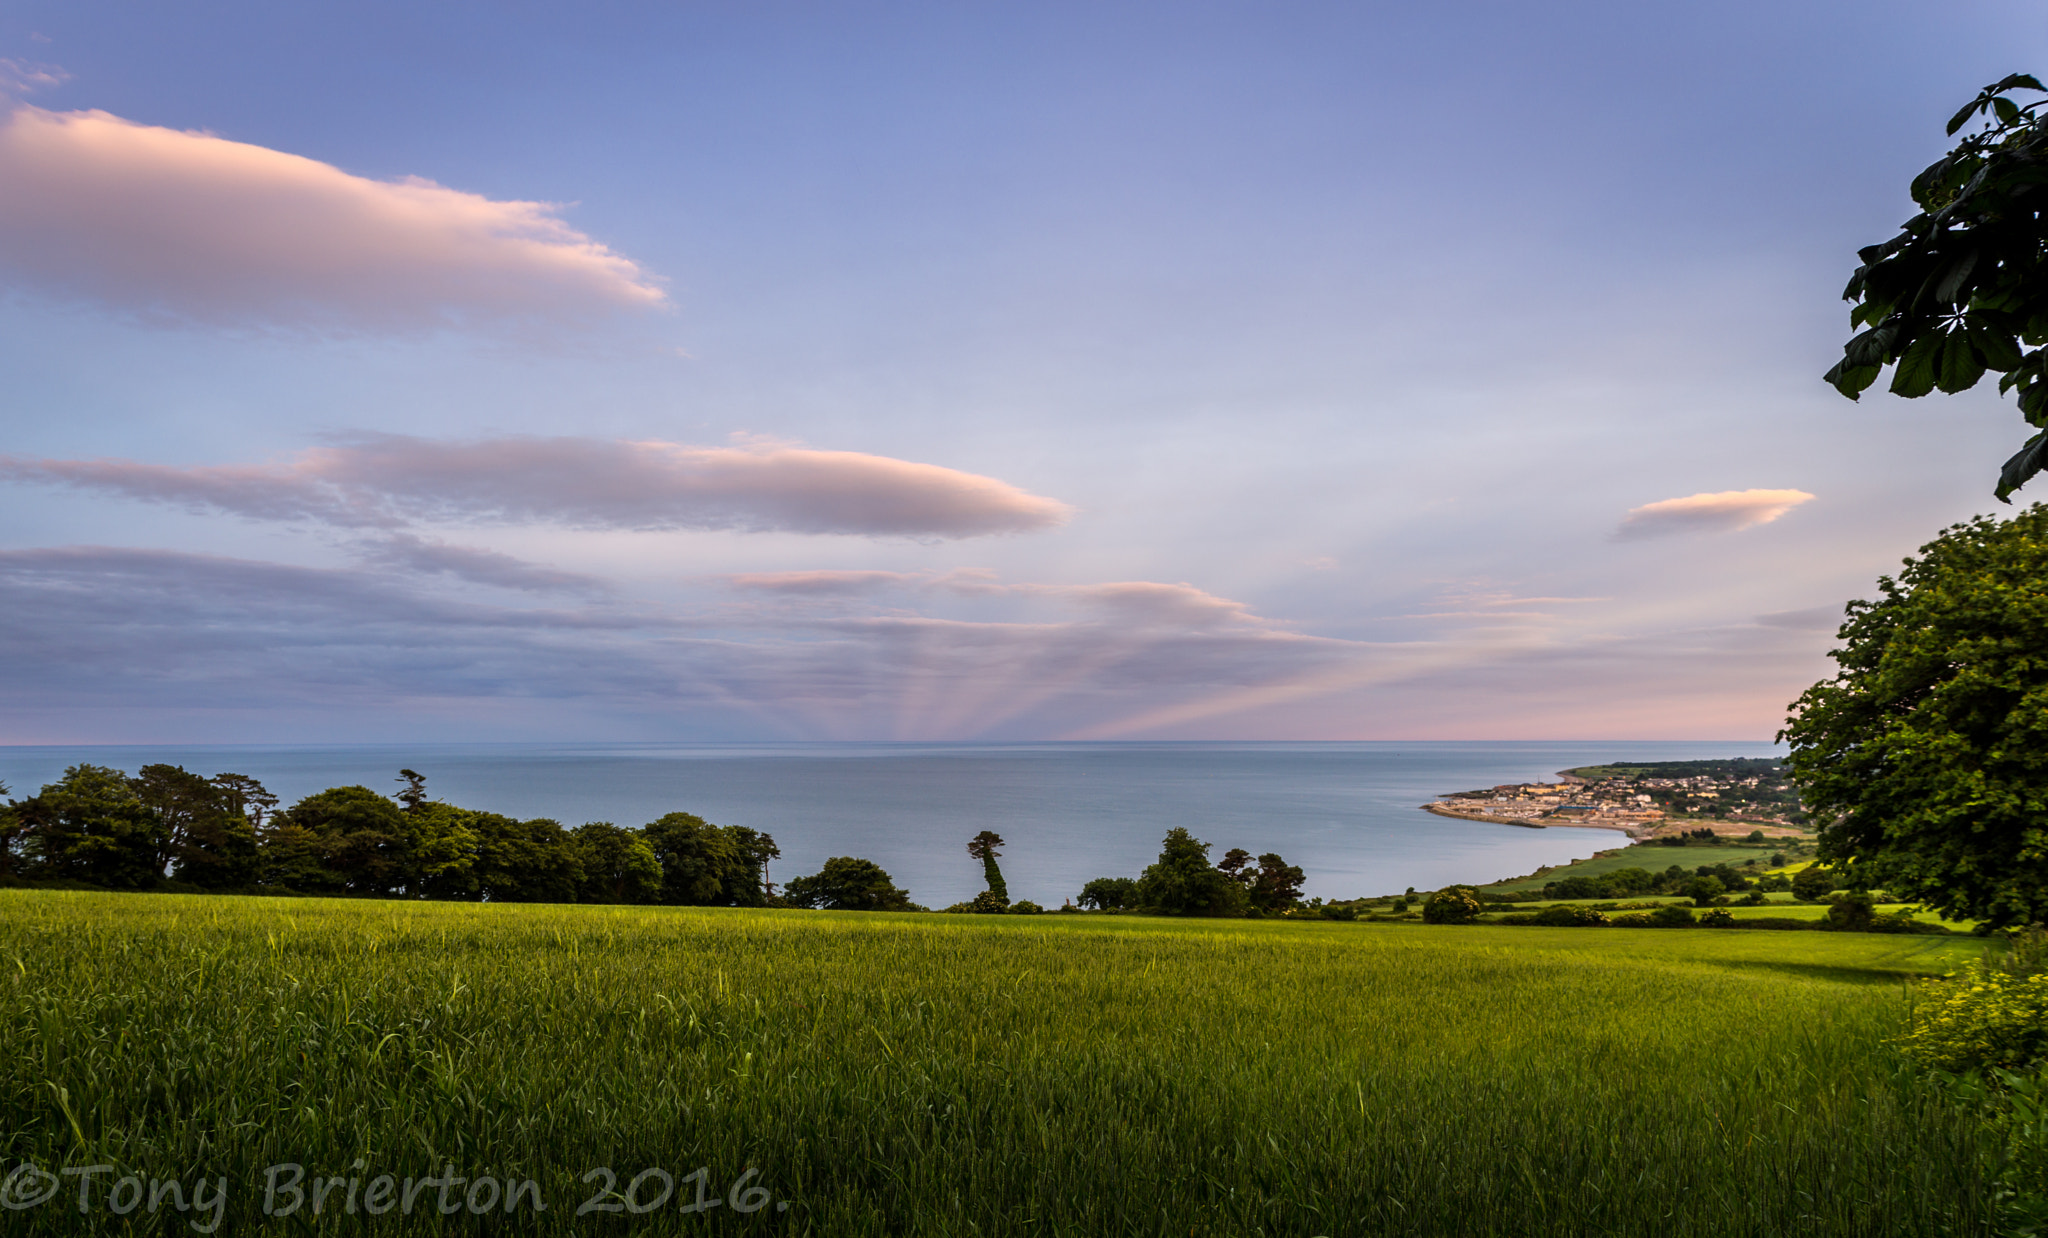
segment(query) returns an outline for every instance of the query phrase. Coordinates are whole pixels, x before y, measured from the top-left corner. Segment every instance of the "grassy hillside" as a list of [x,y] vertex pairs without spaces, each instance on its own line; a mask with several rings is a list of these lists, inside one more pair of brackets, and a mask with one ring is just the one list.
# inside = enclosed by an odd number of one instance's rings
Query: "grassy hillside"
[[[1901,976],[1948,971],[1982,947],[1976,940],[1838,934],[934,916],[126,896],[0,891],[0,1160],[227,1180],[231,1233],[258,1219],[266,1166],[291,1161],[344,1179],[309,1232],[705,1233],[1190,1235],[1351,1234],[1881,1235],[1982,1233],[1982,1134],[1912,1088],[1882,1044],[1904,1015]],[[548,1209],[472,1218],[457,1187],[447,1216],[427,1189],[410,1215],[347,1216],[348,1178],[428,1176],[451,1163],[454,1177],[534,1180]],[[9,1233],[184,1232],[194,1214],[77,1212],[75,1179],[59,1201],[9,1215]],[[599,1166],[641,1206],[676,1178],[675,1197],[649,1211],[573,1216]],[[700,1165],[716,1208],[688,1214]]]
[[1598,876],[1625,868],[1637,867],[1656,873],[1674,864],[1690,869],[1706,864],[1738,866],[1752,859],[1768,860],[1772,855],[1791,850],[1783,844],[1751,845],[1730,843],[1711,847],[1668,847],[1638,844],[1601,853],[1583,860],[1542,870],[1530,875],[1490,884],[1483,888],[1507,892],[1541,889],[1548,883],[1570,876]]

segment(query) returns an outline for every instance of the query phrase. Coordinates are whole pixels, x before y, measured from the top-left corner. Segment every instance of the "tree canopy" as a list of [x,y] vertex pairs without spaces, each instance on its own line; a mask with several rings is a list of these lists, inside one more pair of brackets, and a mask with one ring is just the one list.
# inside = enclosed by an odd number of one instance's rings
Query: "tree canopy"
[[1995,927],[2048,920],[2048,508],[2037,504],[2004,523],[1985,517],[1951,527],[1906,564],[1897,579],[1881,578],[1878,600],[1850,602],[1833,656],[1840,670],[1801,695],[1780,738],[1791,746],[1789,764],[1819,827],[1819,852],[1852,888],[1881,887],[1895,896],[1926,903],[1950,918],[1976,919]]
[[1231,875],[1211,865],[1206,857],[1211,845],[1194,838],[1186,828],[1175,827],[1166,834],[1159,859],[1145,870],[1136,883],[1136,900],[1145,910],[1159,914],[1210,916],[1242,915],[1249,902],[1244,886]]
[[767,863],[781,854],[770,834],[746,828],[718,826],[689,813],[670,813],[637,830],[597,821],[569,831],[551,819],[519,820],[426,798],[424,776],[402,770],[399,791],[391,799],[363,786],[328,788],[278,812],[279,799],[254,778],[229,772],[209,779],[166,763],[144,766],[134,778],[116,769],[82,763],[30,798],[0,806],[0,879],[88,884],[117,889],[195,889],[487,901],[768,905]]
[[872,861],[855,857],[833,857],[826,860],[819,873],[790,881],[786,888],[787,900],[797,906],[825,910],[885,911],[911,909],[907,892],[894,886],[888,873]]
[[1863,248],[1843,298],[1853,303],[1851,326],[1863,329],[1845,344],[1844,357],[1824,377],[1853,400],[1889,365],[1895,367],[1890,391],[1916,399],[1936,389],[1952,394],[1973,387],[1987,371],[2000,373],[2000,392],[2016,391],[2021,415],[2036,432],[2002,467],[1994,492],[2003,501],[2048,463],[2048,315],[2048,116],[2040,112],[2047,99],[2022,106],[2007,96],[2016,91],[2045,91],[2035,77],[2016,73],[1986,88],[1948,122],[1951,137],[1980,116],[1986,123],[1912,180],[1911,196],[1920,209],[1890,241]]

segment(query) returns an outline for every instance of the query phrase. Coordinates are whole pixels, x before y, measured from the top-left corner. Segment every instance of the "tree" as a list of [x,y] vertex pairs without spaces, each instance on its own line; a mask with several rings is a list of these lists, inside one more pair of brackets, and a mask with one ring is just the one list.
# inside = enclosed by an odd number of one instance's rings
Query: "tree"
[[1836,888],[1836,874],[1831,870],[1816,863],[1801,870],[1791,879],[1790,888],[1796,899],[1803,902],[1817,902]]
[[1843,297],[1854,304],[1850,325],[1861,328],[1825,379],[1853,400],[1889,365],[1895,366],[1890,391],[1914,399],[1937,389],[1950,394],[1973,387],[1988,370],[2001,373],[2000,392],[2016,391],[2021,416],[2037,431],[2002,468],[1994,492],[2001,502],[2048,464],[2048,315],[2048,119],[2041,99],[2022,107],[2006,96],[2015,91],[2044,91],[2034,77],[2016,73],[1986,88],[1947,123],[1950,137],[1979,116],[1987,122],[1913,180],[1910,193],[1920,209],[1889,242],[1864,248]]
[[1693,878],[1684,885],[1679,892],[1684,897],[1692,899],[1696,907],[1709,907],[1715,905],[1715,900],[1726,893],[1728,887],[1716,877],[1708,875],[1701,875]]
[[570,834],[558,822],[547,819],[520,821],[489,813],[476,813],[473,825],[477,838],[477,856],[473,871],[477,897],[490,902],[574,902],[584,882],[583,859]]
[[1884,888],[1904,900],[1925,903],[1950,918],[1978,919],[1993,928],[2048,920],[2048,657],[2048,508],[2037,505],[2002,523],[1985,518],[1952,527],[1906,562],[1899,577],[1879,580],[1880,600],[1851,602],[1833,654],[1839,672],[1802,693],[1780,738],[1791,745],[1790,768],[1819,827],[1818,853],[1855,888]]
[[825,863],[818,874],[789,881],[786,888],[787,899],[795,906],[826,910],[851,910],[872,911],[905,910],[910,906],[907,892],[896,887],[887,872],[872,861],[853,857],[831,857]]
[[[29,835],[12,801],[0,806],[0,877],[17,877],[27,868],[28,859],[26,849]],[[7,795],[8,789],[4,782],[0,782],[0,795]]]
[[279,799],[252,776],[224,772],[208,780],[214,791],[219,812],[194,823],[172,873],[176,880],[215,889],[231,889],[249,887],[260,881],[262,861],[260,835],[268,812],[276,807]]
[[27,836],[24,847],[31,876],[76,880],[117,888],[142,888],[155,884],[164,874],[156,820],[121,770],[81,763],[68,768],[59,782],[44,786],[38,795],[14,806]]
[[450,804],[422,799],[401,810],[405,833],[402,849],[404,860],[402,890],[407,896],[440,899],[473,899],[479,894],[474,868],[479,854],[481,821],[493,815],[464,809]]
[[980,860],[984,867],[987,901],[996,905],[994,910],[1000,910],[1009,904],[1006,884],[997,862],[999,848],[1007,844],[1001,836],[990,830],[983,830],[966,844],[970,857]]
[[578,827],[571,836],[582,878],[579,901],[598,903],[644,903],[656,901],[662,892],[663,870],[654,850],[640,832],[625,829],[608,822],[594,822]]
[[724,830],[691,813],[671,812],[644,827],[643,834],[662,867],[661,902],[682,905],[712,905],[722,903],[742,863],[737,847]]
[[728,872],[728,884],[723,901],[730,906],[767,906],[774,898],[772,885],[768,879],[768,866],[771,860],[780,857],[781,853],[771,834],[746,827],[725,827],[738,857],[738,868]]
[[1119,910],[1135,905],[1137,882],[1130,878],[1103,877],[1092,880],[1084,885],[1076,901],[1082,906],[1102,910]]
[[397,781],[404,782],[405,788],[394,797],[404,806],[403,811],[409,814],[418,812],[427,801],[424,776],[410,769],[401,769]]
[[297,889],[344,891],[350,893],[385,896],[397,893],[408,885],[411,831],[403,814],[392,801],[364,786],[334,787],[307,797],[282,814],[280,827],[297,827],[294,833],[269,845],[286,844]]
[[1469,887],[1450,887],[1432,894],[1424,906],[1423,919],[1427,924],[1464,924],[1476,921],[1482,910],[1482,905]]
[[1250,905],[1264,912],[1279,912],[1298,904],[1305,875],[1301,867],[1288,865],[1277,853],[1265,853],[1258,857],[1259,867],[1250,873],[1245,884]]
[[1159,860],[1146,868],[1138,880],[1135,895],[1139,906],[1155,914],[1213,916],[1242,915],[1249,901],[1243,886],[1230,875],[1212,866],[1206,858],[1210,845],[1194,838],[1185,828],[1175,827],[1166,834]]

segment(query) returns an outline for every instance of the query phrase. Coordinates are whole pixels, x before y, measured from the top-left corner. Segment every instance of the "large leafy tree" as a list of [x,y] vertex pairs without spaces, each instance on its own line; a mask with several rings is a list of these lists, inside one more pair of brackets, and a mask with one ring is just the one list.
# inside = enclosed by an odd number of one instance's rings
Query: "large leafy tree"
[[1135,893],[1138,904],[1145,910],[1160,914],[1212,916],[1242,916],[1249,902],[1245,886],[1229,874],[1211,865],[1207,858],[1210,845],[1194,838],[1186,828],[1174,827],[1164,838],[1160,858],[1139,876]]
[[82,763],[66,770],[60,781],[44,786],[39,794],[15,806],[27,837],[24,848],[30,873],[38,877],[77,880],[121,889],[153,886],[164,874],[159,822],[121,770]]
[[729,886],[735,884],[742,862],[736,842],[725,830],[692,813],[671,812],[646,825],[642,833],[660,863],[663,871],[661,902],[686,905],[713,905],[723,903]]
[[789,881],[786,891],[788,901],[796,906],[825,910],[887,911],[908,909],[910,904],[907,892],[895,886],[889,874],[873,861],[855,857],[832,857],[826,860],[819,873]]
[[1852,327],[1863,328],[1845,345],[1844,356],[1825,376],[1841,393],[1854,399],[1892,365],[1891,392],[1908,398],[1972,388],[1988,371],[2000,373],[2000,390],[2016,392],[2021,415],[2036,432],[2002,468],[1994,492],[2002,501],[2048,464],[2048,267],[2048,119],[2042,99],[2022,105],[2009,96],[2019,91],[2044,92],[2035,77],[2016,73],[1988,87],[1949,121],[1951,137],[1980,117],[1985,123],[1912,181],[1911,196],[1920,209],[1891,240],[1859,251],[1860,264],[1847,285]]
[[470,824],[477,838],[477,854],[473,871],[476,896],[491,902],[574,902],[584,879],[581,855],[570,834],[558,822],[547,819],[518,821],[494,813],[474,813]]
[[1802,694],[1781,737],[1791,745],[1789,762],[1805,802],[1820,823],[1820,853],[1852,886],[1878,887],[1934,907],[1947,917],[1977,919],[1995,927],[2048,920],[2048,506],[2036,505],[2003,523],[1983,517],[1947,530],[1893,577],[1878,581],[1879,600],[1850,602],[1834,656],[1840,671]]
[[414,831],[396,803],[362,785],[332,788],[307,797],[279,816],[279,825],[266,842],[266,852],[277,848],[278,856],[266,856],[278,884],[306,891],[344,891],[357,894],[388,896],[401,892],[410,884]]
[[625,829],[608,822],[592,822],[576,828],[570,837],[581,873],[580,901],[596,903],[648,903],[657,901],[662,893],[663,866],[642,831]]

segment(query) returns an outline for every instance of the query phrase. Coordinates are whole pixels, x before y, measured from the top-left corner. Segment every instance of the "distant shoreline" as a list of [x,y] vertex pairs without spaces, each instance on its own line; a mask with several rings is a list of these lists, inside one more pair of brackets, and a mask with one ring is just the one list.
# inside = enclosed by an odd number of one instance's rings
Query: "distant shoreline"
[[1449,818],[1515,826],[1533,829],[1544,829],[1553,827],[1598,829],[1622,832],[1632,839],[1646,838],[1651,831],[1639,833],[1633,825],[1589,820],[1548,819],[1541,821],[1505,818],[1476,813],[1457,812],[1433,802],[1421,806],[1424,811]]

